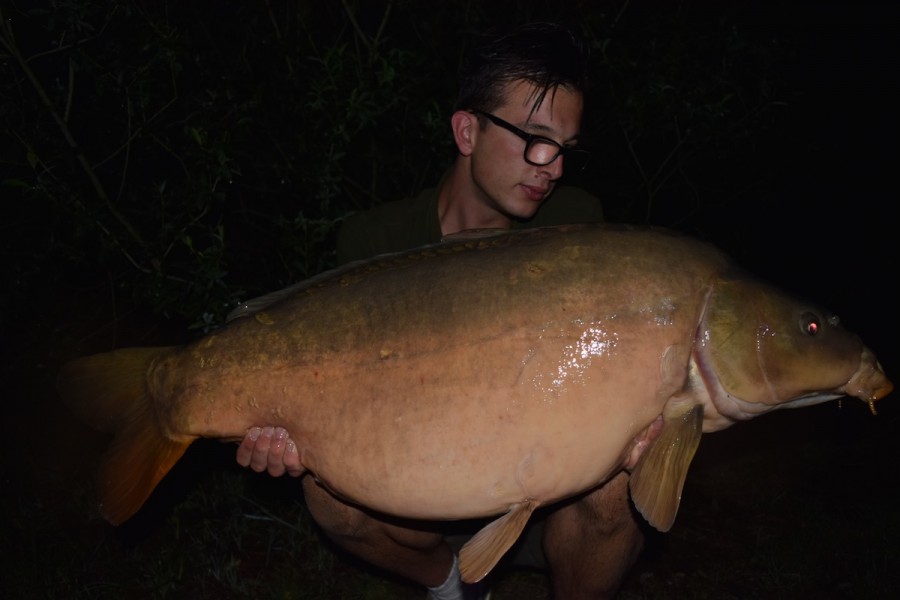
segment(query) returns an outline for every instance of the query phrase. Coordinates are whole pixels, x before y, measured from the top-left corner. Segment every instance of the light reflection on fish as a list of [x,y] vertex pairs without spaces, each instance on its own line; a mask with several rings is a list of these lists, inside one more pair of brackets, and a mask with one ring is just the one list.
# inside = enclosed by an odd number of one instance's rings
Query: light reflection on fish
[[652,526],[665,532],[673,525],[687,471],[702,432],[716,431],[775,409],[806,406],[850,395],[872,405],[894,388],[871,351],[831,313],[751,278],[716,248],[671,231],[600,224],[556,227],[470,237],[350,265],[251,303],[226,327],[184,347],[124,349],[76,360],[64,367],[58,384],[62,395],[89,423],[116,434],[100,468],[99,489],[104,517],[116,525],[134,514],[192,441],[200,437],[239,439],[251,425],[285,426],[297,445],[303,465],[335,495],[387,514],[424,519],[459,519],[499,515],[463,548],[459,560],[465,581],[481,580],[515,541],[534,509],[591,489],[623,469],[631,470],[632,501]]

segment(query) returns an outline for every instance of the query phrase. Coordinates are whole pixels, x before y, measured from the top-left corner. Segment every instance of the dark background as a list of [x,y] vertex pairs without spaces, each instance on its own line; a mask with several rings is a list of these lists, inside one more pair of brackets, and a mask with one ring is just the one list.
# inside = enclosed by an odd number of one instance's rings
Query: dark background
[[[595,88],[588,104],[585,138],[595,160],[576,182],[603,198],[609,220],[673,227],[721,245],[752,272],[830,307],[878,354],[890,377],[898,375],[894,214],[897,195],[900,14],[897,2],[448,2],[376,1],[19,2],[3,0],[0,57],[0,274],[5,288],[0,303],[4,487],[18,492],[5,499],[4,549],[32,548],[32,573],[28,551],[7,557],[35,578],[43,572],[37,549],[60,544],[54,534],[85,516],[72,507],[58,514],[82,447],[95,451],[54,400],[53,381],[58,365],[74,356],[129,345],[178,343],[215,328],[237,301],[298,281],[333,265],[333,234],[346,214],[432,186],[452,158],[448,123],[460,55],[478,30],[509,20],[556,18],[572,23],[590,44]],[[704,439],[674,531],[652,543],[625,592],[646,597],[803,597],[892,597],[897,588],[897,411],[894,394],[881,403],[878,418],[854,401],[774,415]],[[93,570],[77,564],[78,576],[42,576],[46,586],[33,597],[103,596],[85,584]],[[2,582],[20,594],[26,579],[11,579],[7,571]],[[114,543],[102,535],[88,542],[95,550]],[[779,561],[770,549],[797,546]],[[230,457],[210,459],[222,470]]]

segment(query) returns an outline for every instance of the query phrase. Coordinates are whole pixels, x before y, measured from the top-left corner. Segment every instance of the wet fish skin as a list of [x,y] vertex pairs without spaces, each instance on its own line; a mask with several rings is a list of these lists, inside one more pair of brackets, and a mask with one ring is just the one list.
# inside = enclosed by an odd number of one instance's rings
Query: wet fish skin
[[116,434],[100,468],[99,489],[104,517],[117,525],[137,511],[163,476],[197,437],[240,439],[251,425],[285,426],[297,444],[302,464],[336,495],[378,511],[409,518],[452,519],[500,515],[464,548],[460,558],[464,580],[475,581],[483,577],[516,539],[534,509],[595,487],[625,467],[632,471],[632,498],[649,522],[663,532],[672,526],[689,464],[703,431],[716,431],[774,409],[809,405],[849,395],[874,403],[894,388],[872,352],[831,313],[751,278],[714,247],[671,231],[600,224],[554,227],[462,239],[359,263],[322,275],[258,304],[242,318],[185,347],[125,349],[72,361],[60,374],[59,392],[87,421]]

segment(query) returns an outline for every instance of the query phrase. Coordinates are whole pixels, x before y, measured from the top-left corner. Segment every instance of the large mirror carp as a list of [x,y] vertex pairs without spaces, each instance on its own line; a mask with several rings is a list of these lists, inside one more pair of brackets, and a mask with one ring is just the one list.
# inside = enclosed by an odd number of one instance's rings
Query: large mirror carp
[[673,525],[687,471],[702,433],[716,431],[776,409],[802,407],[850,395],[873,406],[894,388],[873,353],[830,312],[752,278],[719,250],[695,239],[666,230],[597,224],[546,228],[470,237],[348,265],[260,301],[221,329],[182,347],[128,348],[78,359],[64,366],[58,383],[62,397],[91,425],[115,435],[100,465],[98,484],[102,515],[116,525],[133,515],[191,443],[198,438],[240,439],[252,425],[284,426],[296,442],[303,466],[336,496],[378,511],[400,517],[448,520],[498,516],[464,547],[459,558],[465,581],[481,580],[516,540],[534,509],[591,489],[623,469],[630,469],[632,501],[651,525],[664,532]]

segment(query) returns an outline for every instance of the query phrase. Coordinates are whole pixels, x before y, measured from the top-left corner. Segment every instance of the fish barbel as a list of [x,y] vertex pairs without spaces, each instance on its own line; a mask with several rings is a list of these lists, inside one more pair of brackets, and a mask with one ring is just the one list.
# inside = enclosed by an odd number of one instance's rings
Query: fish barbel
[[192,442],[198,438],[241,439],[252,425],[284,426],[296,443],[302,465],[336,496],[386,514],[417,519],[457,519],[497,516],[462,549],[460,563],[464,581],[481,580],[518,537],[534,509],[596,487],[624,468],[631,471],[631,499],[650,524],[664,532],[673,525],[687,471],[701,436],[776,409],[806,406],[851,395],[871,405],[894,389],[875,356],[834,314],[752,278],[717,248],[673,231],[604,224],[540,228],[457,240],[348,265],[269,297],[217,331],[182,347],[123,349],[78,359],[63,367],[59,381],[60,394],[88,423],[115,435],[99,469],[98,486],[102,514],[115,525],[131,517]]

